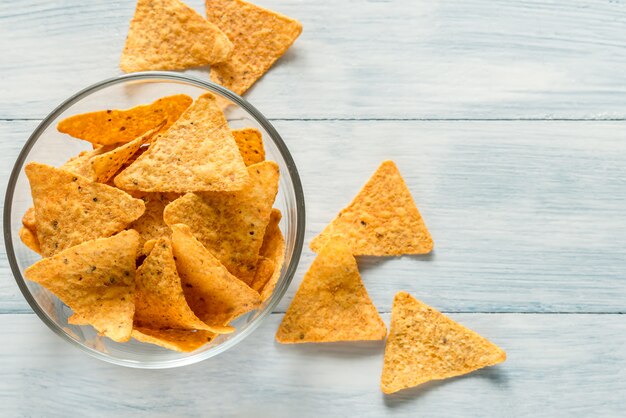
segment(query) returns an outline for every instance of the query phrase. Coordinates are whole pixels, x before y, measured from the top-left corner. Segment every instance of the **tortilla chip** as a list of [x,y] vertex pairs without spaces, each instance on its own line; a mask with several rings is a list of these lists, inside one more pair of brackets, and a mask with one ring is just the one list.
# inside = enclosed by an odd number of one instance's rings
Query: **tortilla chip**
[[135,301],[136,305],[134,323],[135,327],[152,329],[156,330],[163,329],[205,330],[222,333],[233,331],[222,327],[215,328],[207,325],[194,314],[187,303],[184,296],[180,278],[177,272],[170,240],[166,238],[159,238],[151,252],[137,271],[136,280],[136,296]]
[[140,245],[141,251],[145,256],[150,252],[151,248],[146,252],[144,248],[145,243],[152,240],[156,240],[162,237],[169,237],[171,234],[171,230],[165,223],[163,219],[163,213],[165,206],[171,202],[166,194],[156,193],[148,193],[143,198],[146,208],[145,212],[141,217],[130,224],[128,228],[136,230],[140,234],[141,238]]
[[206,0],[206,7],[207,19],[225,32],[234,45],[233,51],[225,61],[210,67],[210,79],[241,95],[272,66],[275,61],[281,57],[302,32],[302,26],[300,22],[280,14],[240,0]]
[[233,130],[231,131],[236,142],[245,164],[247,166],[259,163],[265,160],[265,152],[262,140],[262,135],[259,130],[252,128],[244,128],[246,129]]
[[274,261],[266,257],[259,256],[257,262],[256,269],[253,281],[250,285],[251,288],[260,293],[268,282],[272,276],[275,270],[275,265]]
[[157,241],[157,239],[151,239],[147,241],[146,241],[143,246],[143,255],[146,255],[150,253],[153,249]]
[[141,200],[133,198],[124,192],[103,184],[93,182],[78,175],[39,163],[31,162],[25,168],[30,183],[37,221],[37,236],[44,256],[50,256],[72,246],[97,238],[110,236],[124,229],[128,224],[142,215],[146,206]]
[[172,239],[177,268],[181,278],[186,299],[194,313],[206,323],[212,325],[224,325],[243,314],[257,307],[260,303],[259,294],[244,283],[229,273],[227,269],[195,238],[187,225],[176,224],[171,226],[173,232]]
[[407,187],[396,166],[392,161],[384,161],[378,169],[348,207],[342,210],[339,214],[310,244],[311,249],[317,252],[333,236],[337,236],[349,245],[353,255],[389,256],[407,254],[425,254],[433,249],[433,241]]
[[36,232],[31,231],[28,227],[22,226],[19,231],[19,236],[21,240],[28,248],[37,253],[41,255],[41,250],[39,242],[37,238]]
[[386,335],[386,327],[367,293],[359,273],[356,261],[345,244],[338,240],[332,240],[322,249],[306,274],[294,298],[285,315],[276,335],[276,341],[287,344],[296,343],[371,340],[383,340]]
[[36,230],[36,218],[34,206],[27,209],[22,218],[22,222],[23,226],[29,229],[33,232],[37,231]]
[[124,165],[128,160],[136,154],[143,144],[150,142],[153,137],[166,123],[164,120],[160,125],[155,128],[148,131],[139,137],[127,143],[108,145],[99,147],[91,151],[83,151],[77,156],[72,158],[59,168],[80,175],[94,181],[102,183],[107,183]]
[[49,258],[45,258],[26,269],[24,273],[26,278],[43,286],[53,293],[77,314],[102,334],[118,342],[126,341],[130,338],[135,307],[135,261],[139,240],[138,234],[134,231],[124,231],[112,237],[93,240],[69,248]]
[[431,380],[438,380],[466,374],[478,369],[504,362],[507,354],[500,348],[483,337],[450,319],[433,308],[415,299],[407,292],[398,292],[394,298],[389,336],[386,343],[385,356],[381,382],[382,391],[387,394],[393,393],[403,389],[416,386]]
[[230,53],[233,46],[227,36],[213,24],[209,22],[191,8],[179,0],[138,0],[134,16],[131,21],[120,63],[121,69],[125,72],[130,72],[154,70],[181,70],[186,68],[206,65],[224,61]]
[[67,320],[68,324],[81,326],[84,325],[89,325],[89,322],[84,318],[78,314],[74,313],[70,316],[69,316]]
[[174,224],[181,223],[188,225],[197,239],[236,277],[248,284],[253,280],[258,256],[266,227],[269,221],[271,208],[278,189],[278,167],[275,162],[267,161],[248,167],[249,178],[243,190],[227,193],[190,193],[185,195],[168,205],[164,212],[164,220],[170,227]]
[[132,332],[132,337],[141,342],[158,345],[171,350],[182,352],[192,352],[211,341],[217,335],[208,331],[176,330],[178,329],[157,330],[153,330],[145,328],[135,328]]
[[159,192],[228,191],[241,189],[246,182],[247,175],[243,161],[224,115],[217,105],[215,97],[208,92],[198,98],[194,103],[167,132],[158,136],[148,149],[131,165],[114,179],[118,187],[128,190],[138,190],[150,192]]
[[167,130],[191,104],[193,99],[186,95],[180,94],[161,98],[150,104],[141,105],[125,110],[104,110],[75,115],[60,121],[57,127],[58,131],[95,144],[106,145],[129,142],[139,137],[150,130],[157,128],[162,121],[167,121],[162,131]]
[[275,287],[281,275],[285,257],[285,240],[279,226],[282,215],[278,209],[273,208],[270,217],[270,221],[266,229],[262,245],[259,254],[273,261],[274,265],[274,269],[272,275],[262,289],[261,294],[262,301],[267,300],[273,293]]

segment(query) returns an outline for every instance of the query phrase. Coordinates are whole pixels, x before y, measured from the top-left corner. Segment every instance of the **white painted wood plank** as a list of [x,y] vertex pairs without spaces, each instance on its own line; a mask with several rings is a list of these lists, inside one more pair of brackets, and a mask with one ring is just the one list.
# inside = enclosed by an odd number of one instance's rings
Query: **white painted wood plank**
[[450,316],[491,339],[507,350],[508,362],[461,378],[429,384],[390,396],[384,396],[378,388],[385,343],[351,343],[286,346],[276,344],[272,337],[283,315],[271,315],[255,333],[232,350],[202,363],[178,369],[154,371],[126,369],[93,359],[71,347],[47,329],[35,315],[0,315],[0,416],[66,416],[77,411],[86,416],[256,416],[260,417],[329,416],[361,416],[521,417],[622,416],[626,403],[626,362],[626,315],[454,314]]
[[[430,256],[394,258],[360,258],[360,265],[368,290],[381,312],[389,312],[393,293],[402,289],[418,293],[427,302],[447,311],[459,312],[626,312],[626,171],[626,122],[327,122],[275,121],[275,125],[291,149],[303,182],[307,206],[306,244],[348,203],[383,159],[390,158],[397,162],[433,235],[436,244],[434,253]],[[34,122],[0,122],[0,177],[6,179],[20,146],[34,127]],[[0,255],[0,274],[8,280],[0,280],[0,312],[22,312],[30,310],[12,280],[3,249]],[[313,259],[313,254],[306,246],[296,278],[277,311],[286,309],[303,275]]]
[[[304,34],[273,70],[248,95],[249,100],[268,116],[274,118],[624,118],[626,114],[626,40],[623,35],[626,22],[626,4],[620,1],[568,0],[551,1],[531,0],[521,2],[474,0],[430,1],[377,0],[319,1],[291,0],[256,0],[261,4],[299,19],[304,23]],[[0,118],[41,118],[68,96],[92,83],[120,73],[117,66],[135,1],[24,0],[0,3],[0,92]],[[188,0],[189,4],[203,12],[203,0]],[[191,71],[206,78],[207,71]]]

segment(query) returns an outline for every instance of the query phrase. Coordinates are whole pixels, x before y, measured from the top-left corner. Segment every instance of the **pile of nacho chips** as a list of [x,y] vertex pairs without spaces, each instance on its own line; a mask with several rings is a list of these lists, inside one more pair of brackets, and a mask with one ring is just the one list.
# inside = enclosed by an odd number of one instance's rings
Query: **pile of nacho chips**
[[395,256],[407,254],[425,254],[433,249],[433,241],[407,187],[396,166],[392,161],[384,161],[378,169],[350,204],[311,242],[310,247],[319,254],[310,267],[292,301],[276,334],[276,340],[283,344],[371,340],[382,340],[387,337],[381,387],[384,393],[389,394],[436,379],[443,379],[468,373],[481,368],[499,363],[506,359],[506,353],[494,344],[404,292],[397,293],[393,303],[390,332],[388,337],[387,330],[362,281],[355,256]]
[[45,257],[24,271],[26,278],[44,286],[74,311],[68,322],[77,325],[91,325],[102,335],[120,343],[134,339],[180,351],[192,351],[211,341],[216,335],[234,332],[231,321],[255,309],[270,296],[281,273],[285,248],[284,239],[279,227],[281,212],[272,207],[278,190],[279,171],[276,162],[266,161],[261,133],[253,128],[231,131],[214,95],[208,93],[194,99],[185,95],[164,97],[152,103],[125,110],[103,110],[69,117],[58,124],[58,130],[92,144],[94,149],[82,152],[58,168],[35,162],[25,165],[34,204],[24,215],[20,236],[24,244]]
[[130,72],[152,70],[180,70],[192,67],[211,65],[210,74],[211,80],[239,94],[243,94],[257,80],[282,56],[301,33],[302,25],[296,20],[241,0],[206,0],[206,19],[179,0],[138,0],[134,16],[131,21],[120,64],[123,71]]

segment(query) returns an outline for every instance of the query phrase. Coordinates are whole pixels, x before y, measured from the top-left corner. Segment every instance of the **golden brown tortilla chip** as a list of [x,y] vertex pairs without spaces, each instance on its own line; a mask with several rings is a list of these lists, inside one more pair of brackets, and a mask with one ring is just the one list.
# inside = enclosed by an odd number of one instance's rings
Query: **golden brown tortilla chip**
[[241,95],[272,66],[275,61],[281,57],[302,32],[302,26],[300,22],[280,14],[240,0],[206,0],[206,7],[207,19],[225,32],[234,45],[233,51],[225,61],[211,66],[210,71],[211,80],[220,84]]
[[177,192],[182,193],[196,191],[225,191],[240,190],[244,185],[248,177],[243,160],[223,114],[217,105],[215,96],[208,93],[199,97],[168,131],[158,136],[148,149],[132,164],[115,178],[115,185],[126,190],[139,190],[149,192]]
[[245,164],[247,166],[259,163],[265,160],[265,152],[262,140],[262,135],[259,130],[252,128],[244,128],[246,129],[233,130],[231,131],[236,142]]
[[96,239],[74,246],[36,263],[25,270],[25,277],[43,286],[53,293],[79,316],[102,334],[118,342],[126,341],[130,338],[135,306],[135,260],[138,248],[139,236],[135,231],[124,231],[112,237]]
[[179,0],[138,0],[134,16],[131,21],[120,63],[120,67],[125,72],[130,72],[154,70],[181,70],[186,68],[206,65],[224,61],[230,53],[233,46],[227,36],[213,24],[209,22],[191,8]]
[[128,228],[136,230],[141,235],[140,246],[141,251],[145,256],[150,252],[143,249],[145,243],[152,240],[156,240],[162,237],[169,237],[171,234],[171,230],[165,223],[163,219],[163,213],[165,206],[171,202],[167,194],[157,193],[147,193],[142,199],[145,201],[146,210],[142,216],[130,224]]
[[271,296],[278,281],[281,275],[285,257],[285,240],[279,226],[282,215],[278,209],[274,208],[271,213],[270,221],[266,229],[262,245],[259,254],[273,261],[274,263],[272,275],[262,289],[261,296],[262,301],[266,300]]
[[321,251],[306,274],[294,298],[285,315],[276,335],[276,340],[280,343],[288,344],[293,343],[324,342],[366,340],[383,340],[386,334],[386,327],[367,293],[360,276],[356,261],[345,244],[337,240],[331,240]]
[[257,307],[260,303],[259,294],[250,288],[246,284],[229,273],[227,269],[195,238],[187,225],[175,224],[171,226],[173,232],[172,239],[177,268],[181,278],[186,299],[194,313],[206,323],[212,325],[225,325],[239,316]]
[[69,316],[67,320],[68,324],[75,325],[81,325],[79,326],[85,325],[89,325],[89,322],[84,318],[78,314],[74,313],[70,316]]
[[217,335],[208,331],[179,330],[175,329],[159,330],[155,330],[144,328],[135,328],[132,332],[132,337],[141,342],[158,345],[171,350],[182,352],[192,352],[211,341]]
[[465,374],[484,367],[494,365],[505,361],[507,353],[483,337],[455,322],[433,308],[415,299],[406,292],[398,292],[394,298],[389,336],[386,343],[385,356],[381,382],[382,391],[387,394],[393,393],[403,389],[416,386],[428,381],[448,378]]
[[422,254],[430,252],[433,247],[433,241],[407,187],[396,166],[392,161],[384,161],[378,169],[351,203],[316,237],[311,241],[310,248],[317,252],[334,235],[347,243],[354,255],[389,256],[407,254]]
[[156,330],[165,329],[204,330],[216,332],[230,332],[224,327],[212,327],[207,325],[193,313],[186,301],[177,271],[170,240],[166,238],[160,238],[141,266],[137,269],[136,280],[136,289],[134,326],[140,328],[147,328]]
[[104,110],[75,115],[60,121],[57,128],[60,132],[68,134],[74,137],[88,141],[94,144],[109,145],[129,142],[139,137],[150,130],[157,128],[162,121],[167,121],[162,131],[167,130],[191,104],[193,99],[186,95],[180,94],[161,98],[150,104],[141,105],[125,110]]
[[37,236],[44,256],[50,256],[72,246],[97,238],[110,236],[124,229],[128,224],[142,215],[146,206],[141,200],[133,198],[126,193],[106,185],[94,182],[78,175],[39,163],[31,162],[25,168],[30,183],[37,221]]
[[165,207],[164,220],[170,226],[179,222],[188,225],[197,239],[217,258],[224,264],[231,274],[248,284],[253,280],[259,251],[262,244],[264,232],[269,221],[271,208],[278,190],[278,165],[270,160],[248,167],[249,178],[242,190],[228,193],[188,193]]
[[23,226],[29,229],[33,232],[37,231],[36,230],[36,218],[35,211],[34,207],[30,207],[24,214],[22,218],[22,222]]
[[19,236],[21,240],[28,248],[37,253],[41,255],[41,249],[37,237],[36,233],[31,231],[28,227],[22,226],[19,231]]
[[250,286],[254,290],[260,293],[269,281],[273,274],[275,270],[275,265],[274,261],[266,257],[259,256],[257,262],[254,278]]

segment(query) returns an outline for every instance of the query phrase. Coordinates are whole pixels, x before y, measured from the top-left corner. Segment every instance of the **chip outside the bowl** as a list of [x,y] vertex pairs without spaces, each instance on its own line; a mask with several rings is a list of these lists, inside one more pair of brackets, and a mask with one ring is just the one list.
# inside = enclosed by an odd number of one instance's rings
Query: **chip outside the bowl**
[[389,336],[386,343],[384,363],[381,381],[381,389],[386,395],[433,380],[443,379],[466,374],[484,367],[495,365],[506,360],[506,353],[500,348],[475,332],[466,328],[429,306],[417,300],[405,292],[398,292],[394,298]]
[[433,249],[433,240],[396,165],[391,161],[384,161],[349,205],[316,237],[311,241],[310,246],[313,251],[320,251],[324,244],[333,237],[337,237],[347,243],[354,255],[389,256],[408,254],[425,254]]
[[129,142],[139,137],[150,130],[157,128],[162,121],[166,121],[163,131],[167,130],[193,102],[192,98],[184,94],[179,94],[161,98],[149,104],[139,105],[129,109],[119,110],[103,110],[74,115],[64,119],[58,123],[57,128],[59,132],[68,134],[73,137],[87,141],[97,145],[110,145]]
[[233,332],[231,327],[213,327],[208,325],[196,316],[189,306],[184,295],[180,278],[178,274],[170,240],[166,238],[161,238],[155,242],[154,247],[141,266],[137,269],[134,326],[138,328],[146,328],[156,330],[171,329],[194,330],[204,330],[219,333]]
[[183,193],[199,191],[233,191],[242,189],[247,181],[248,173],[236,143],[231,133],[224,115],[218,106],[214,95],[209,92],[199,97],[165,133],[158,136],[146,151],[133,163],[115,177],[115,185],[125,190],[137,190],[147,192],[172,192]]
[[278,189],[279,168],[275,162],[266,161],[261,163],[248,167],[249,178],[242,190],[228,193],[188,193],[168,205],[164,211],[164,220],[170,226],[179,223],[188,225],[194,235],[228,270],[232,274],[247,284],[251,283],[254,277],[255,269],[265,230],[269,222],[272,208]]
[[81,176],[43,164],[30,162],[25,169],[30,185],[36,214],[37,236],[44,256],[50,256],[75,245],[97,238],[110,236],[124,229],[130,223],[141,216],[146,208],[141,200],[133,198],[126,193],[109,186],[91,181]]
[[386,335],[386,327],[370,298],[361,279],[355,259],[346,245],[339,240],[331,240],[322,249],[305,275],[276,333],[276,341],[284,344],[371,340],[383,340]]
[[192,67],[203,66],[224,61],[232,51],[233,45],[226,35],[216,26],[205,19],[194,10],[179,0],[138,0],[134,16],[131,21],[120,63],[121,69],[125,72],[130,72],[156,70],[180,70]]
[[77,314],[102,334],[117,342],[124,342],[130,338],[135,306],[135,262],[140,236],[134,231],[124,231],[114,236],[96,239],[74,246],[48,258],[42,259],[25,270],[24,274],[27,279],[40,284],[54,294]]
[[288,17],[241,0],[206,0],[206,9],[207,19],[221,29],[229,38],[234,46],[231,54],[225,61],[211,66],[210,71],[211,80],[231,90],[240,95],[250,88],[287,50],[293,43],[303,30],[300,22]]
[[207,324],[214,326],[226,325],[233,320],[247,312],[256,308],[260,303],[259,294],[229,272],[193,235],[189,227],[183,224],[175,224],[171,226],[173,232],[172,239],[177,268],[180,275],[186,299],[194,313]]

